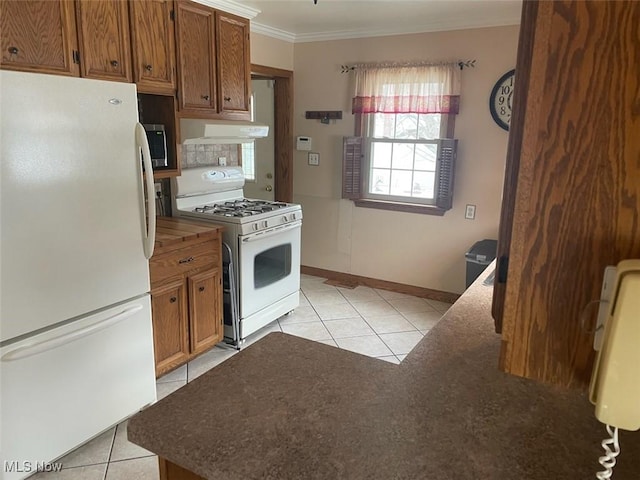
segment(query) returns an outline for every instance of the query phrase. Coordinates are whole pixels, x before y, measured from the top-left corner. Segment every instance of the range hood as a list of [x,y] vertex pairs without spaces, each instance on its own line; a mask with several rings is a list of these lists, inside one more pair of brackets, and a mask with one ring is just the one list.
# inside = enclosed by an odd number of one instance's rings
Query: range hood
[[252,142],[257,138],[265,138],[268,134],[269,126],[246,121],[227,121],[200,119],[180,119],[181,142],[186,145],[191,144],[239,144]]

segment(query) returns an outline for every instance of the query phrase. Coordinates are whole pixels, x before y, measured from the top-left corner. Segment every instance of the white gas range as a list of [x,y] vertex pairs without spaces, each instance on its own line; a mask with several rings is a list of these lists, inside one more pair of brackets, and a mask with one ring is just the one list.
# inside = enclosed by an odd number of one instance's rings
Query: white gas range
[[247,336],[299,306],[300,270],[300,248],[302,213],[301,205],[261,200],[245,199],[243,194],[244,176],[241,167],[200,167],[183,170],[181,175],[172,180],[173,215],[208,220],[224,226],[223,241],[230,249],[234,275],[234,295],[224,297],[228,304],[233,298],[237,299],[238,323],[234,326],[232,322],[232,305],[225,305],[225,340],[238,346]]

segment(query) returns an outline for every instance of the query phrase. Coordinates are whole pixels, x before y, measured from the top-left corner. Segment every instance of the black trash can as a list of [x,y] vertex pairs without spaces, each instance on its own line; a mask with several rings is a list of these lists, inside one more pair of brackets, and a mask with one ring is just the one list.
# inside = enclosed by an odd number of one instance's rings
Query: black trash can
[[475,243],[465,254],[466,262],[466,288],[468,288],[495,258],[497,251],[497,240],[485,239]]

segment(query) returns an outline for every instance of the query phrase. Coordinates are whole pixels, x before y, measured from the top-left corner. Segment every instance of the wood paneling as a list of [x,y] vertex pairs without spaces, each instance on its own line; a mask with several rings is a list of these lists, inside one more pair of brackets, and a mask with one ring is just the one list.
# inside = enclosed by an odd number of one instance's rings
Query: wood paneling
[[77,51],[76,23],[74,5],[72,1],[63,0],[33,1],[5,0],[0,2],[1,67],[5,69],[79,76],[79,65],[73,61],[74,51]]
[[503,325],[503,367],[508,372],[565,386],[583,387],[588,383],[593,361],[592,337],[580,328],[580,315],[587,302],[598,298],[604,267],[625,258],[640,258],[640,107],[640,40],[639,36],[640,2],[626,1],[609,2],[557,1],[539,3],[535,19],[535,34],[515,201]]

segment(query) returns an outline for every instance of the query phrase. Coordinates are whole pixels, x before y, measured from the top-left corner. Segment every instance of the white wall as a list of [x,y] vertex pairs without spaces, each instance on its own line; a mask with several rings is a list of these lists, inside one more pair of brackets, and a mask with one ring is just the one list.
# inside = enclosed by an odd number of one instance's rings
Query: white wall
[[[308,166],[305,152],[294,152],[294,199],[304,207],[302,261],[304,265],[456,293],[463,291],[465,284],[465,251],[477,240],[497,237],[507,141],[508,134],[494,123],[489,113],[488,100],[491,89],[501,75],[515,66],[519,27],[514,26],[384,37],[294,44],[294,89],[295,93],[294,134],[313,137],[313,151],[320,152],[320,166]],[[426,60],[436,61],[452,59],[477,59],[476,68],[463,69],[462,76],[460,113],[456,119],[455,135],[459,140],[454,193],[454,208],[443,217],[358,208],[350,201],[341,200],[341,170],[342,138],[354,133],[354,119],[350,107],[352,93],[351,74],[340,74],[340,65],[361,62]],[[306,110],[343,110],[343,118],[328,125],[304,118]],[[477,205],[475,220],[465,220],[465,204]]]

